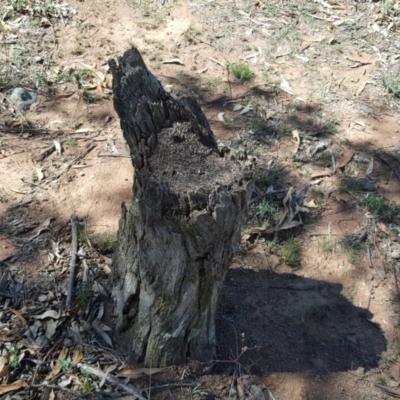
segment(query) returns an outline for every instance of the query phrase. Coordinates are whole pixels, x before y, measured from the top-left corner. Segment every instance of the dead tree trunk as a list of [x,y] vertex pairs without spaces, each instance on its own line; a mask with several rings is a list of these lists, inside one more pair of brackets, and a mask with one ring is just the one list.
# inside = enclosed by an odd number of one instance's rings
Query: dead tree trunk
[[153,367],[181,363],[189,359],[205,362],[213,360],[215,345],[215,325],[214,320],[219,291],[228,265],[239,246],[242,221],[246,213],[250,180],[239,163],[225,159],[219,155],[216,140],[203,113],[193,98],[175,100],[169,95],[145,65],[139,52],[133,48],[118,59],[118,64],[113,60],[109,62],[113,76],[114,107],[120,117],[121,127],[130,149],[135,171],[133,192],[134,198],[129,209],[123,204],[116,251],[113,261],[112,281],[118,327],[129,334],[129,354],[132,362],[140,362]]

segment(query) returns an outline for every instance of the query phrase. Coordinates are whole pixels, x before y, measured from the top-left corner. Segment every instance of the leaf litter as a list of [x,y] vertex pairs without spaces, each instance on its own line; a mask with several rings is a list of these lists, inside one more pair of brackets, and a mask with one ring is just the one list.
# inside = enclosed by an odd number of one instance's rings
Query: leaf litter
[[[305,107],[311,103],[288,71],[293,68],[291,54],[298,52],[295,68],[299,68],[299,60],[307,64],[321,51],[320,45],[325,45],[330,52],[339,41],[344,42],[343,32],[354,24],[360,29],[362,18],[345,5],[319,1],[319,8],[309,13],[309,18],[320,24],[319,29],[329,28],[325,34],[302,44],[300,48],[276,52],[277,47],[272,48],[273,60],[258,45],[252,49],[242,50],[238,57],[256,61],[256,68],[269,64],[268,70],[258,72],[268,74],[267,90],[259,97],[253,88],[250,93],[236,92],[228,93],[239,97],[242,103],[235,106],[236,120],[224,109],[217,112],[217,120],[228,126],[237,123],[240,138],[227,145],[233,149],[245,140],[247,147],[241,152],[250,165],[267,162],[264,171],[273,174],[267,165],[275,154],[301,181],[287,183],[285,175],[257,188],[253,198],[249,241],[257,240],[256,247],[265,258],[272,272],[276,268],[271,261],[272,255],[263,244],[263,236],[270,234],[276,236],[296,233],[308,218],[317,216],[322,212],[336,212],[331,203],[327,206],[318,202],[313,189],[320,190],[329,202],[340,190],[340,181],[347,176],[374,179],[380,184],[378,160],[384,159],[396,178],[396,158],[385,152],[376,157],[375,162],[365,150],[344,150],[342,156],[334,155],[332,149],[336,140],[342,140],[341,136],[324,132],[320,124],[310,124],[301,108],[295,112],[305,116],[303,120],[286,121],[282,111],[272,102],[267,102],[269,88],[273,92],[279,89],[290,96],[298,95]],[[70,315],[66,314],[63,305],[67,289],[60,283],[68,277],[70,254],[70,233],[67,225],[61,228],[60,235],[53,234],[58,227],[48,222],[48,216],[35,225],[20,212],[8,224],[12,232],[37,229],[30,234],[19,234],[18,244],[24,247],[40,246],[48,252],[48,269],[56,272],[57,283],[44,288],[32,298],[27,306],[22,306],[21,291],[26,289],[14,279],[14,271],[4,273],[1,288],[5,305],[19,313],[8,312],[11,318],[1,333],[11,343],[25,333],[25,348],[9,345],[1,356],[13,363],[29,364],[31,358],[37,361],[34,382],[52,373],[52,384],[78,391],[83,377],[75,378],[78,364],[90,374],[100,387],[106,384],[107,376],[118,376],[118,369],[125,364],[113,350],[113,334],[108,321],[104,321],[104,306],[107,284],[101,285],[104,290],[98,289],[98,280],[104,277],[104,259],[91,248],[82,237],[79,247],[87,265],[87,286],[80,286],[80,275],[76,287],[78,303]],[[49,187],[60,184],[74,166],[83,166],[88,153],[79,146],[74,156],[69,147],[77,140],[72,137],[60,139],[51,129],[50,136],[45,143],[58,153],[56,158],[47,151],[34,175],[34,182]],[[273,39],[272,34],[280,32],[293,21],[293,11],[288,4],[275,9],[277,15],[269,18],[266,9],[267,5],[258,2],[238,10],[238,19],[246,35],[256,40],[260,37]],[[104,95],[109,87],[107,70],[94,62],[84,60],[54,67],[49,77],[55,80],[60,72],[72,77],[83,67],[95,75],[80,82],[81,89],[98,90]],[[373,2],[369,15],[377,15],[373,24],[369,25],[369,34],[378,34],[384,37],[393,32],[398,22],[396,10],[385,11]],[[73,16],[72,12],[49,11],[31,8],[27,10],[39,16],[41,27],[51,30],[59,22],[65,26]],[[221,71],[230,63],[225,52],[212,50],[204,60],[204,75],[216,67]],[[337,58],[352,70],[372,66],[362,55],[355,57],[350,53]],[[345,83],[351,86],[353,95],[362,98],[377,88],[368,81],[353,83],[349,78]],[[233,395],[242,398],[250,395],[243,376],[230,379],[229,387]],[[258,209],[263,199],[276,206],[275,220],[261,221],[257,218]],[[186,60],[183,44],[179,43],[173,50],[162,54],[161,60],[175,60],[183,67],[182,59]],[[65,93],[57,93],[54,99],[65,101],[73,99],[79,85],[65,82]],[[399,224],[396,219],[386,225],[378,221],[376,225],[383,234],[392,237]],[[24,117],[9,108],[8,127],[23,127]],[[40,187],[30,186],[29,190],[19,189],[20,195],[32,199],[27,201],[34,202],[41,191]],[[376,233],[372,247],[375,257],[384,252],[384,240]],[[147,376],[146,371],[124,366],[126,372],[133,380],[138,375]],[[213,47],[231,39],[231,35],[211,35]],[[355,129],[368,127],[357,114],[349,123]],[[7,15],[4,21],[9,25],[22,27],[26,19],[12,19]],[[35,140],[35,130],[18,130],[24,139]],[[26,388],[26,383],[4,383],[12,391]],[[346,190],[360,202],[362,194],[348,185]],[[8,367],[2,367],[3,377],[15,379]],[[96,130],[80,128],[71,131],[85,135]],[[384,49],[377,49],[378,58],[387,61]],[[99,359],[95,369],[91,369],[89,362],[94,356]],[[283,108],[292,102],[283,97],[278,99]],[[63,331],[71,332],[64,342],[58,343]],[[312,171],[303,175],[299,164],[308,166]],[[287,140],[282,132],[292,132],[293,139]],[[115,153],[115,143],[110,142],[109,152]],[[327,97],[326,102],[329,109],[335,103]],[[274,398],[271,390],[265,390],[264,395]],[[363,158],[368,160],[364,168],[358,160]],[[240,45],[240,39],[235,37],[235,46]],[[219,23],[210,28],[221,30]],[[52,161],[44,164],[46,156]],[[4,40],[12,40],[11,33]],[[52,245],[46,249],[46,240]],[[27,11],[14,8],[14,12]],[[343,9],[350,14],[340,14]],[[69,120],[59,116],[57,120]],[[292,30],[298,30],[294,24]]]

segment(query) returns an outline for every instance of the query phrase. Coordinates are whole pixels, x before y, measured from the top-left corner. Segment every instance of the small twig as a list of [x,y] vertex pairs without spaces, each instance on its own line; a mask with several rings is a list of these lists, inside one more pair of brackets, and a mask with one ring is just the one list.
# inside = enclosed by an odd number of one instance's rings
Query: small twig
[[129,393],[136,396],[139,400],[148,400],[143,396],[142,396],[138,390],[133,387],[129,385],[124,384],[114,377],[106,374],[103,372],[95,368],[88,365],[82,363],[78,363],[77,366],[91,374],[95,375],[103,379],[105,378],[107,381],[119,387]]
[[30,387],[28,388],[35,389],[46,389],[59,390],[65,392],[74,396],[78,398],[82,398],[82,394],[81,393],[77,393],[71,390],[57,385],[39,384],[33,384],[35,385],[30,385]]
[[398,281],[397,277],[396,268],[394,264],[393,266],[393,270],[394,280],[396,292],[397,301],[399,302],[400,300],[400,295]]
[[38,371],[40,367],[54,351],[63,341],[65,339],[61,338],[55,343],[47,353],[42,360],[37,363],[33,376],[32,381],[31,388],[35,381]]
[[127,158],[131,158],[130,154],[98,154],[98,157],[116,157]]
[[374,383],[374,386],[380,389],[386,393],[387,394],[391,396],[396,398],[400,398],[400,391],[395,390],[388,387],[380,384]]
[[71,219],[72,241],[71,259],[70,268],[70,273],[68,289],[67,297],[66,302],[66,310],[68,311],[71,309],[72,297],[74,287],[74,283],[76,267],[76,262],[78,242],[77,226],[77,222],[75,216],[72,216]]
[[371,250],[369,245],[367,245],[367,253],[369,266],[370,268],[374,268],[374,266],[372,260]]
[[48,190],[48,189],[40,185],[33,182],[28,181],[23,178],[21,178],[21,181],[26,184],[34,187],[37,187],[43,190]]
[[153,390],[162,389],[168,389],[176,387],[193,387],[199,385],[196,383],[174,383],[170,384],[167,384],[155,386],[150,387],[149,389]]
[[47,182],[60,178],[61,175],[68,171],[70,167],[76,163],[85,156],[92,150],[97,146],[94,144],[92,144],[88,146],[85,151],[66,164],[65,168],[60,172],[46,179]]

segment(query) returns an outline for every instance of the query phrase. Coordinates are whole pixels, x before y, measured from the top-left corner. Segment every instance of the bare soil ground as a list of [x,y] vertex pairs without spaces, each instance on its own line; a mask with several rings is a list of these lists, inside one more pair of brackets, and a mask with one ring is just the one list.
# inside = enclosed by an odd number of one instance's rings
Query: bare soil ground
[[[383,399],[400,396],[399,270],[400,266],[400,115],[399,111],[400,77],[398,69],[400,6],[392,1],[205,1],[190,2],[166,0],[82,1],[3,0],[0,6],[0,355],[0,398],[72,398],[120,396],[128,391],[87,369],[88,365],[111,376],[124,377],[148,399]],[[199,101],[217,138],[230,149],[232,158],[244,158],[256,170],[256,186],[241,249],[229,270],[221,295],[217,324],[218,347],[213,368],[194,369],[190,366],[153,372],[127,363],[124,346],[113,329],[107,277],[118,227],[121,203],[132,201],[132,166],[113,106],[108,59],[116,58],[133,45],[139,49],[150,70],[174,96],[192,95]],[[72,319],[63,309],[68,290],[71,243],[71,216],[78,216],[79,262]],[[18,86],[37,95],[27,111],[22,109],[11,93]]]

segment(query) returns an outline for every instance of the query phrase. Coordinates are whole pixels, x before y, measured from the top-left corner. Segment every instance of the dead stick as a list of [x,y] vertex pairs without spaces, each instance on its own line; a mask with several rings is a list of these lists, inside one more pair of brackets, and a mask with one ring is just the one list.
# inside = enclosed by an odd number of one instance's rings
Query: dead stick
[[76,267],[76,262],[78,242],[77,226],[77,222],[75,216],[72,216],[71,219],[72,241],[71,259],[70,268],[70,274],[68,290],[66,302],[66,310],[68,311],[71,309],[72,297],[74,287],[74,283]]
[[71,390],[57,385],[39,384],[33,384],[35,385],[30,385],[30,388],[35,389],[46,389],[59,390],[67,393],[78,398],[82,398],[82,394],[81,393],[77,393]]
[[98,154],[98,157],[116,157],[131,158],[131,155],[129,154]]
[[101,379],[105,379],[111,383],[116,385],[123,389],[124,390],[129,393],[136,396],[139,400],[147,400],[146,398],[142,396],[138,390],[133,387],[132,386],[121,383],[118,379],[103,372],[95,368],[85,364],[79,363],[78,362],[77,366],[82,369],[88,372],[101,378]]
[[87,148],[83,153],[76,157],[72,160],[66,164],[66,165],[62,171],[50,177],[45,180],[47,182],[60,178],[60,176],[69,170],[69,168],[85,156],[93,149],[97,146],[93,144],[92,144],[87,147]]
[[393,397],[400,398],[400,391],[395,390],[388,387],[380,384],[374,383],[374,386],[380,389],[386,393]]

